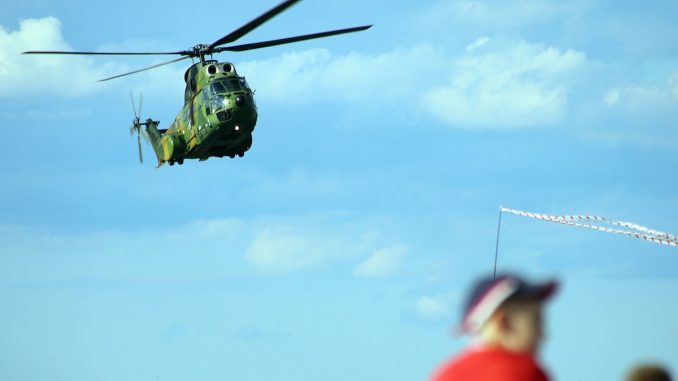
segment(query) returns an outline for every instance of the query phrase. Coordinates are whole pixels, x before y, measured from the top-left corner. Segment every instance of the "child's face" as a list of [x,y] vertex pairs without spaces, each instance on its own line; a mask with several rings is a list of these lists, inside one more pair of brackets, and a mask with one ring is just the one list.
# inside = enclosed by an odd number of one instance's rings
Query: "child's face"
[[512,303],[506,310],[506,326],[507,332],[511,337],[512,346],[514,350],[522,352],[529,352],[533,353],[537,352],[542,336],[542,310],[541,303],[537,301],[523,301]]

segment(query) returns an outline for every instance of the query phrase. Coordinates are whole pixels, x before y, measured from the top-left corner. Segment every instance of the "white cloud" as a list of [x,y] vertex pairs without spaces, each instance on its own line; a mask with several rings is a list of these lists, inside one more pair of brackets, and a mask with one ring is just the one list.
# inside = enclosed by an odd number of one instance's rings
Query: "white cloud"
[[642,105],[652,104],[665,103],[669,94],[663,89],[647,86],[628,86],[624,87],[616,87],[607,91],[604,96],[604,102],[609,106],[626,107],[635,108]]
[[387,52],[375,54],[365,54],[354,52],[345,55],[333,56],[327,49],[317,49],[288,53],[272,59],[256,61],[246,61],[238,64],[238,71],[248,76],[250,84],[257,89],[257,97],[277,103],[306,103],[311,101],[339,99],[350,102],[361,102],[367,105],[380,104],[416,98],[427,84],[435,81],[435,73],[445,67],[447,58],[441,50],[428,45],[418,45],[407,48],[400,48]]
[[620,99],[620,91],[618,88],[614,88],[606,92],[603,98],[604,102],[609,106],[612,106],[618,103]]
[[502,41],[497,44],[477,41],[465,56],[457,60],[452,70],[451,80],[447,83],[430,89],[422,100],[422,107],[443,121],[457,127],[516,128],[550,125],[559,121],[564,113],[568,103],[568,77],[587,62],[585,54],[571,50],[561,51],[555,48],[523,41],[515,42]]
[[275,273],[285,273],[304,269],[321,265],[341,257],[351,250],[346,247],[347,241],[317,232],[291,227],[279,227],[266,228],[258,234],[247,250],[246,259],[262,270]]
[[[373,266],[372,271],[389,271],[405,250],[404,246],[388,243],[388,235],[373,226],[383,227],[388,224],[378,217],[341,212],[320,213],[280,216],[261,216],[244,219],[228,218],[199,220],[178,226],[146,228],[131,230],[100,230],[78,233],[67,233],[28,226],[0,225],[0,247],[6,248],[3,260],[21,267],[38,258],[45,262],[28,277],[14,272],[11,266],[0,267],[0,274],[6,281],[23,282],[45,282],[85,278],[118,279],[144,282],[167,279],[195,279],[219,277],[224,274],[252,269],[272,274],[286,273],[320,267],[330,264],[344,264],[342,271],[350,272],[350,264],[365,253],[375,252],[376,257],[384,257]],[[82,267],[94,261],[99,264],[96,268]],[[138,278],[138,274],[145,274],[143,279]],[[58,275],[52,271],[58,267]],[[375,251],[379,247],[387,249]]]
[[[22,97],[45,94],[72,97],[87,96],[114,86],[123,86],[126,91],[131,88],[153,96],[165,96],[169,93],[175,94],[178,99],[183,99],[183,69],[179,64],[173,67],[165,66],[146,72],[136,74],[133,84],[122,79],[102,83],[97,80],[155,64],[167,59],[153,58],[152,62],[141,61],[132,68],[126,64],[119,62],[125,58],[116,57],[96,58],[90,56],[68,55],[23,55],[23,51],[44,50],[75,51],[62,36],[62,24],[56,17],[47,17],[39,19],[28,19],[20,21],[18,30],[12,31],[0,26],[0,97]],[[95,48],[94,51],[125,51],[148,50],[151,42],[131,40],[117,45],[109,45],[104,48]]]
[[259,270],[269,273],[286,273],[321,267],[333,263],[345,263],[366,252],[374,251],[374,247],[384,247],[385,240],[380,232],[373,229],[374,220],[368,216],[358,217],[344,213],[321,213],[280,219],[266,219],[259,222],[253,238],[246,251],[245,259]]
[[239,65],[239,70],[250,76],[260,98],[277,103],[303,103],[328,99],[359,103],[368,107],[386,104],[401,104],[415,111],[422,110],[454,127],[467,128],[513,128],[548,125],[558,122],[566,111],[571,77],[587,63],[586,54],[572,50],[564,50],[523,41],[492,40],[488,37],[479,37],[460,55],[447,53],[443,50],[429,45],[420,45],[409,48],[400,48],[384,53],[368,55],[353,52],[343,56],[334,56],[324,49],[318,49],[291,53],[269,60],[244,62]]
[[399,244],[391,247],[384,248],[375,252],[363,262],[356,266],[353,272],[355,276],[362,277],[385,277],[394,273],[398,268],[402,259],[408,253],[408,248]]
[[448,306],[443,300],[436,298],[427,296],[423,296],[416,301],[415,308],[418,318],[424,321],[433,322],[447,320],[450,314]]
[[638,80],[634,83],[611,87],[602,92],[601,103],[605,106],[601,109],[607,112],[603,113],[597,108],[597,113],[605,116],[609,120],[598,127],[594,126],[582,132],[584,137],[610,145],[625,144],[652,146],[674,147],[678,144],[677,135],[678,131],[675,122],[678,117],[678,69],[666,75],[665,79],[658,81],[653,76],[651,80]]
[[631,110],[637,110],[643,112],[653,109],[662,108],[674,108],[678,106],[678,70],[670,74],[664,84],[638,84],[615,87],[610,89],[604,94],[603,99],[604,103],[609,106],[622,107]]
[[271,100],[277,103],[306,103],[313,84],[322,76],[321,70],[330,60],[330,55],[328,51],[323,49],[316,49],[299,52],[286,53],[276,58],[258,61],[241,62],[237,65],[237,69],[240,74],[249,77],[249,82],[257,91],[258,98]]
[[92,93],[96,88],[96,79],[104,78],[111,65],[96,65],[91,58],[79,56],[43,55],[22,55],[21,52],[32,50],[71,50],[70,46],[62,38],[60,21],[52,16],[40,19],[31,19],[21,20],[18,31],[9,31],[4,28],[0,27],[0,92],[0,97],[11,95],[55,94],[71,96],[77,96]]
[[482,47],[484,45],[490,40],[489,37],[484,36],[477,39],[471,44],[466,47],[466,50],[469,52]]

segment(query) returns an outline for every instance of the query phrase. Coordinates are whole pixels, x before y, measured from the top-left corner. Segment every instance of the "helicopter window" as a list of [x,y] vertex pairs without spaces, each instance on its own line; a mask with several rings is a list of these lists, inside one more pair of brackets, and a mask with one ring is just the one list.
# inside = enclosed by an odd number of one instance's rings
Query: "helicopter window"
[[242,87],[246,89],[249,89],[249,86],[245,78],[246,77],[240,77],[238,78]]
[[201,93],[202,99],[205,106],[205,111],[208,116],[211,112],[210,103],[209,97],[210,99],[210,89],[211,88],[207,87],[200,91],[202,92]]
[[226,98],[222,95],[217,95],[213,97],[212,97],[208,103],[209,108],[213,113],[216,109],[217,110],[221,109],[225,107],[225,100]]
[[229,92],[239,91],[244,88],[248,88],[246,81],[241,77],[229,77],[231,78],[224,79],[217,81],[212,82],[211,87],[212,92],[215,94]]
[[222,83],[222,81],[216,81],[211,84],[212,93],[216,94],[228,92],[227,91],[226,89]]
[[241,86],[240,82],[238,78],[231,77],[226,81],[224,81],[224,84],[227,88],[227,90],[232,91],[236,91],[241,90]]

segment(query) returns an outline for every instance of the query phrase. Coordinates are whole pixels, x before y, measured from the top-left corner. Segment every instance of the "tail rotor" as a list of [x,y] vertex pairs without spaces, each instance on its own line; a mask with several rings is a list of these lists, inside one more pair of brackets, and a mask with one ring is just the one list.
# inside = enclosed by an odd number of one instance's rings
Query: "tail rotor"
[[139,159],[140,163],[143,163],[143,158],[141,144],[141,136],[143,133],[145,140],[147,135],[145,128],[141,128],[143,126],[145,127],[145,123],[140,122],[140,117],[142,109],[143,103],[143,95],[141,92],[140,96],[138,108],[138,112],[135,105],[133,95],[130,91],[130,97],[134,113],[134,118],[132,124],[130,128],[130,134],[132,137],[136,131],[137,137]]

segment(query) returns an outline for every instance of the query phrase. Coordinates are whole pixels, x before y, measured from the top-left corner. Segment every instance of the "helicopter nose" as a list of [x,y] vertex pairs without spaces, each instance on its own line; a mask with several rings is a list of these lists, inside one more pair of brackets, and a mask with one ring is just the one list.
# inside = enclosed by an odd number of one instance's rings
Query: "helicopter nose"
[[236,106],[241,107],[246,103],[246,100],[244,96],[242,95],[238,95],[235,100],[235,102]]

